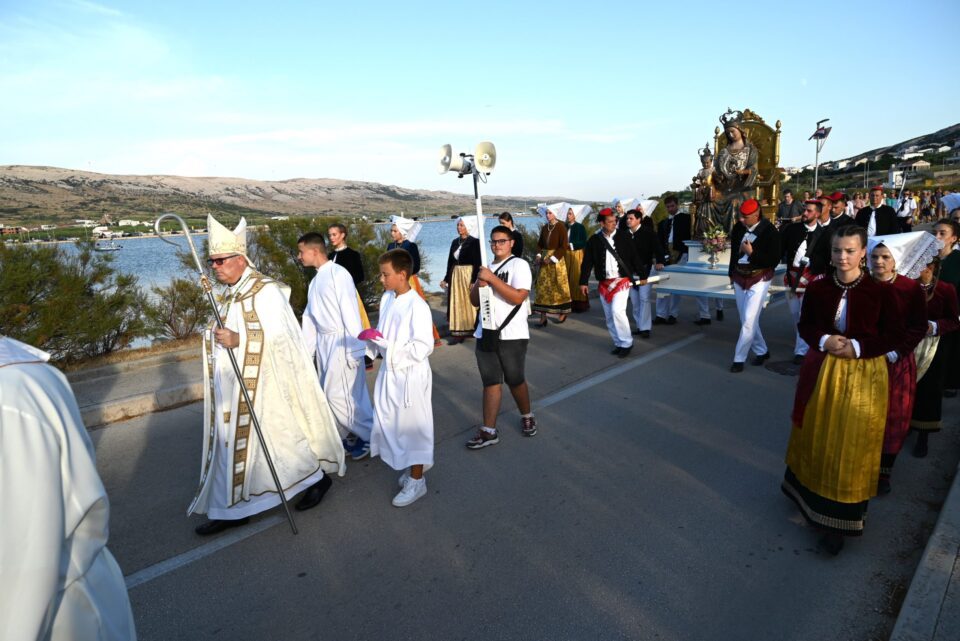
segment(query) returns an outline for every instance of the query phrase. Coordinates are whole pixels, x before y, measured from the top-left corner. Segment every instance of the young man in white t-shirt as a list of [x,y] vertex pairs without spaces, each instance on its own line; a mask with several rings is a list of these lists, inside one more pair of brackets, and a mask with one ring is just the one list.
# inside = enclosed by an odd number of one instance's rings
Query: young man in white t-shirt
[[490,233],[490,245],[494,256],[489,268],[481,266],[470,294],[472,304],[480,306],[479,288],[491,287],[493,291],[492,308],[493,321],[499,329],[499,340],[492,344],[484,340],[482,323],[478,323],[475,335],[477,341],[476,356],[483,386],[483,423],[477,433],[466,445],[469,449],[479,449],[499,442],[496,420],[500,409],[502,395],[501,384],[507,384],[520,412],[522,434],[528,438],[537,434],[537,425],[531,410],[528,387],[525,378],[525,359],[529,336],[529,328],[526,320],[528,313],[528,297],[532,282],[531,268],[526,261],[512,255],[513,237],[510,229],[504,226],[496,226]]

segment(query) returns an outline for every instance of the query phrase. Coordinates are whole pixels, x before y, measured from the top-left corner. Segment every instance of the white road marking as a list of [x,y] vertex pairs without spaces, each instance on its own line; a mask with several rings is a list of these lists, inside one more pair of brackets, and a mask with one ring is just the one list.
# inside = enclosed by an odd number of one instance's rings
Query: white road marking
[[[213,554],[220,550],[242,541],[284,522],[285,518],[281,515],[274,515],[237,529],[189,551],[175,556],[145,568],[125,577],[126,588],[130,590]],[[588,377],[549,395],[532,404],[534,410],[543,409],[612,379],[620,376],[629,371],[682,348],[705,337],[704,333],[697,333],[676,341],[636,359],[632,359]]]

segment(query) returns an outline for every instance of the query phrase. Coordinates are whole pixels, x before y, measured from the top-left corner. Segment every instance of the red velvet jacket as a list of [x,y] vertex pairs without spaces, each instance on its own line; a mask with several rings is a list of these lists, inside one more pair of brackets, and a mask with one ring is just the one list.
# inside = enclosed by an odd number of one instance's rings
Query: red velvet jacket
[[878,283],[885,289],[890,290],[896,300],[899,312],[903,320],[905,332],[903,341],[895,349],[901,358],[911,354],[926,334],[927,328],[927,305],[925,293],[917,281],[898,275],[893,282]]
[[905,340],[905,330],[904,321],[890,287],[883,287],[865,274],[859,284],[847,291],[846,331],[840,333],[833,323],[844,290],[835,285],[832,275],[809,284],[804,296],[798,328],[799,334],[813,349],[818,349],[822,335],[838,334],[858,340],[861,350],[860,358],[871,358],[883,355],[903,345]]
[[960,305],[958,301],[956,290],[953,285],[942,281],[938,281],[931,297],[927,304],[927,319],[937,323],[939,336],[956,331],[960,328]]

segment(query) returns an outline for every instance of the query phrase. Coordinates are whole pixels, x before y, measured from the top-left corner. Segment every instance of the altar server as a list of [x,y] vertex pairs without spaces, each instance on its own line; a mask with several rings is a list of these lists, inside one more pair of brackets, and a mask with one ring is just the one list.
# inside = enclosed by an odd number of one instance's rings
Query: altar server
[[310,352],[305,347],[301,328],[289,304],[290,288],[256,271],[247,256],[245,219],[232,232],[208,215],[208,262],[219,282],[227,286],[220,308],[224,329],[212,325],[204,335],[204,434],[200,486],[187,514],[204,513],[211,519],[195,529],[199,535],[210,535],[247,522],[250,516],[280,505],[280,497],[252,423],[251,412],[242,395],[240,387],[226,350],[234,350],[242,375],[281,484],[287,497],[307,490],[295,507],[302,510],[316,506],[332,483],[326,473],[344,473],[344,452],[334,419],[317,379]]
[[400,490],[391,503],[397,507],[405,507],[427,494],[425,474],[434,463],[434,439],[432,401],[432,373],[428,357],[433,351],[430,308],[412,289],[409,282],[412,265],[409,253],[399,250],[390,250],[380,257],[380,276],[385,292],[381,300],[377,330],[366,335],[368,356],[383,356],[384,361],[378,372],[374,394],[374,423],[371,441],[371,454],[382,458],[392,469],[404,471],[399,480]]
[[601,232],[590,237],[585,248],[580,279],[580,291],[586,296],[591,269],[595,272],[607,327],[614,345],[612,354],[624,359],[631,353],[633,342],[626,310],[630,288],[634,285],[647,285],[646,280],[649,275],[650,265],[643,265],[636,252],[632,236],[627,229],[618,229],[618,220],[607,209],[598,214]]
[[351,274],[345,269],[328,258],[323,235],[310,231],[298,239],[298,258],[304,266],[316,268],[316,274],[308,286],[307,302],[302,321],[304,339],[308,352],[314,355],[320,382],[337,425],[341,437],[353,436],[346,444],[353,460],[360,460],[368,456],[373,417],[363,364],[365,344],[357,337],[363,330],[357,294]]
[[914,402],[917,379],[917,369],[914,351],[927,332],[926,296],[916,279],[930,261],[938,255],[940,242],[932,235],[923,231],[871,237],[868,242],[868,252],[872,278],[891,293],[895,301],[905,329],[901,341],[887,355],[888,365],[889,397],[878,487],[878,493],[885,494],[891,491],[890,478],[894,463],[908,433]]
[[739,208],[740,220],[731,231],[731,258],[728,271],[735,292],[736,302],[741,323],[741,329],[730,371],[735,373],[742,372],[745,360],[752,349],[754,354],[753,365],[762,365],[769,357],[769,351],[761,333],[759,322],[765,300],[781,255],[779,233],[774,225],[762,216],[759,202],[753,198],[743,202]]
[[74,394],[62,373],[46,364],[49,354],[7,337],[0,336],[0,559],[0,639],[131,641],[137,638],[123,574],[108,549],[109,501],[96,469],[94,449],[81,418]]

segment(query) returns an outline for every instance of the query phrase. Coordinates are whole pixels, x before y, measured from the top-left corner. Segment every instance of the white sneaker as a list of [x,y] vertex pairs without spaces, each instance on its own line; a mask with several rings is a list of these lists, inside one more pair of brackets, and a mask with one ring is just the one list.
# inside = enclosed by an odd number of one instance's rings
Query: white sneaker
[[410,478],[401,491],[396,495],[392,501],[393,506],[398,507],[404,507],[409,505],[425,495],[427,492],[425,478],[417,479]]
[[409,468],[403,472],[399,478],[398,485],[401,489],[404,488],[407,483],[411,477],[410,473]]

